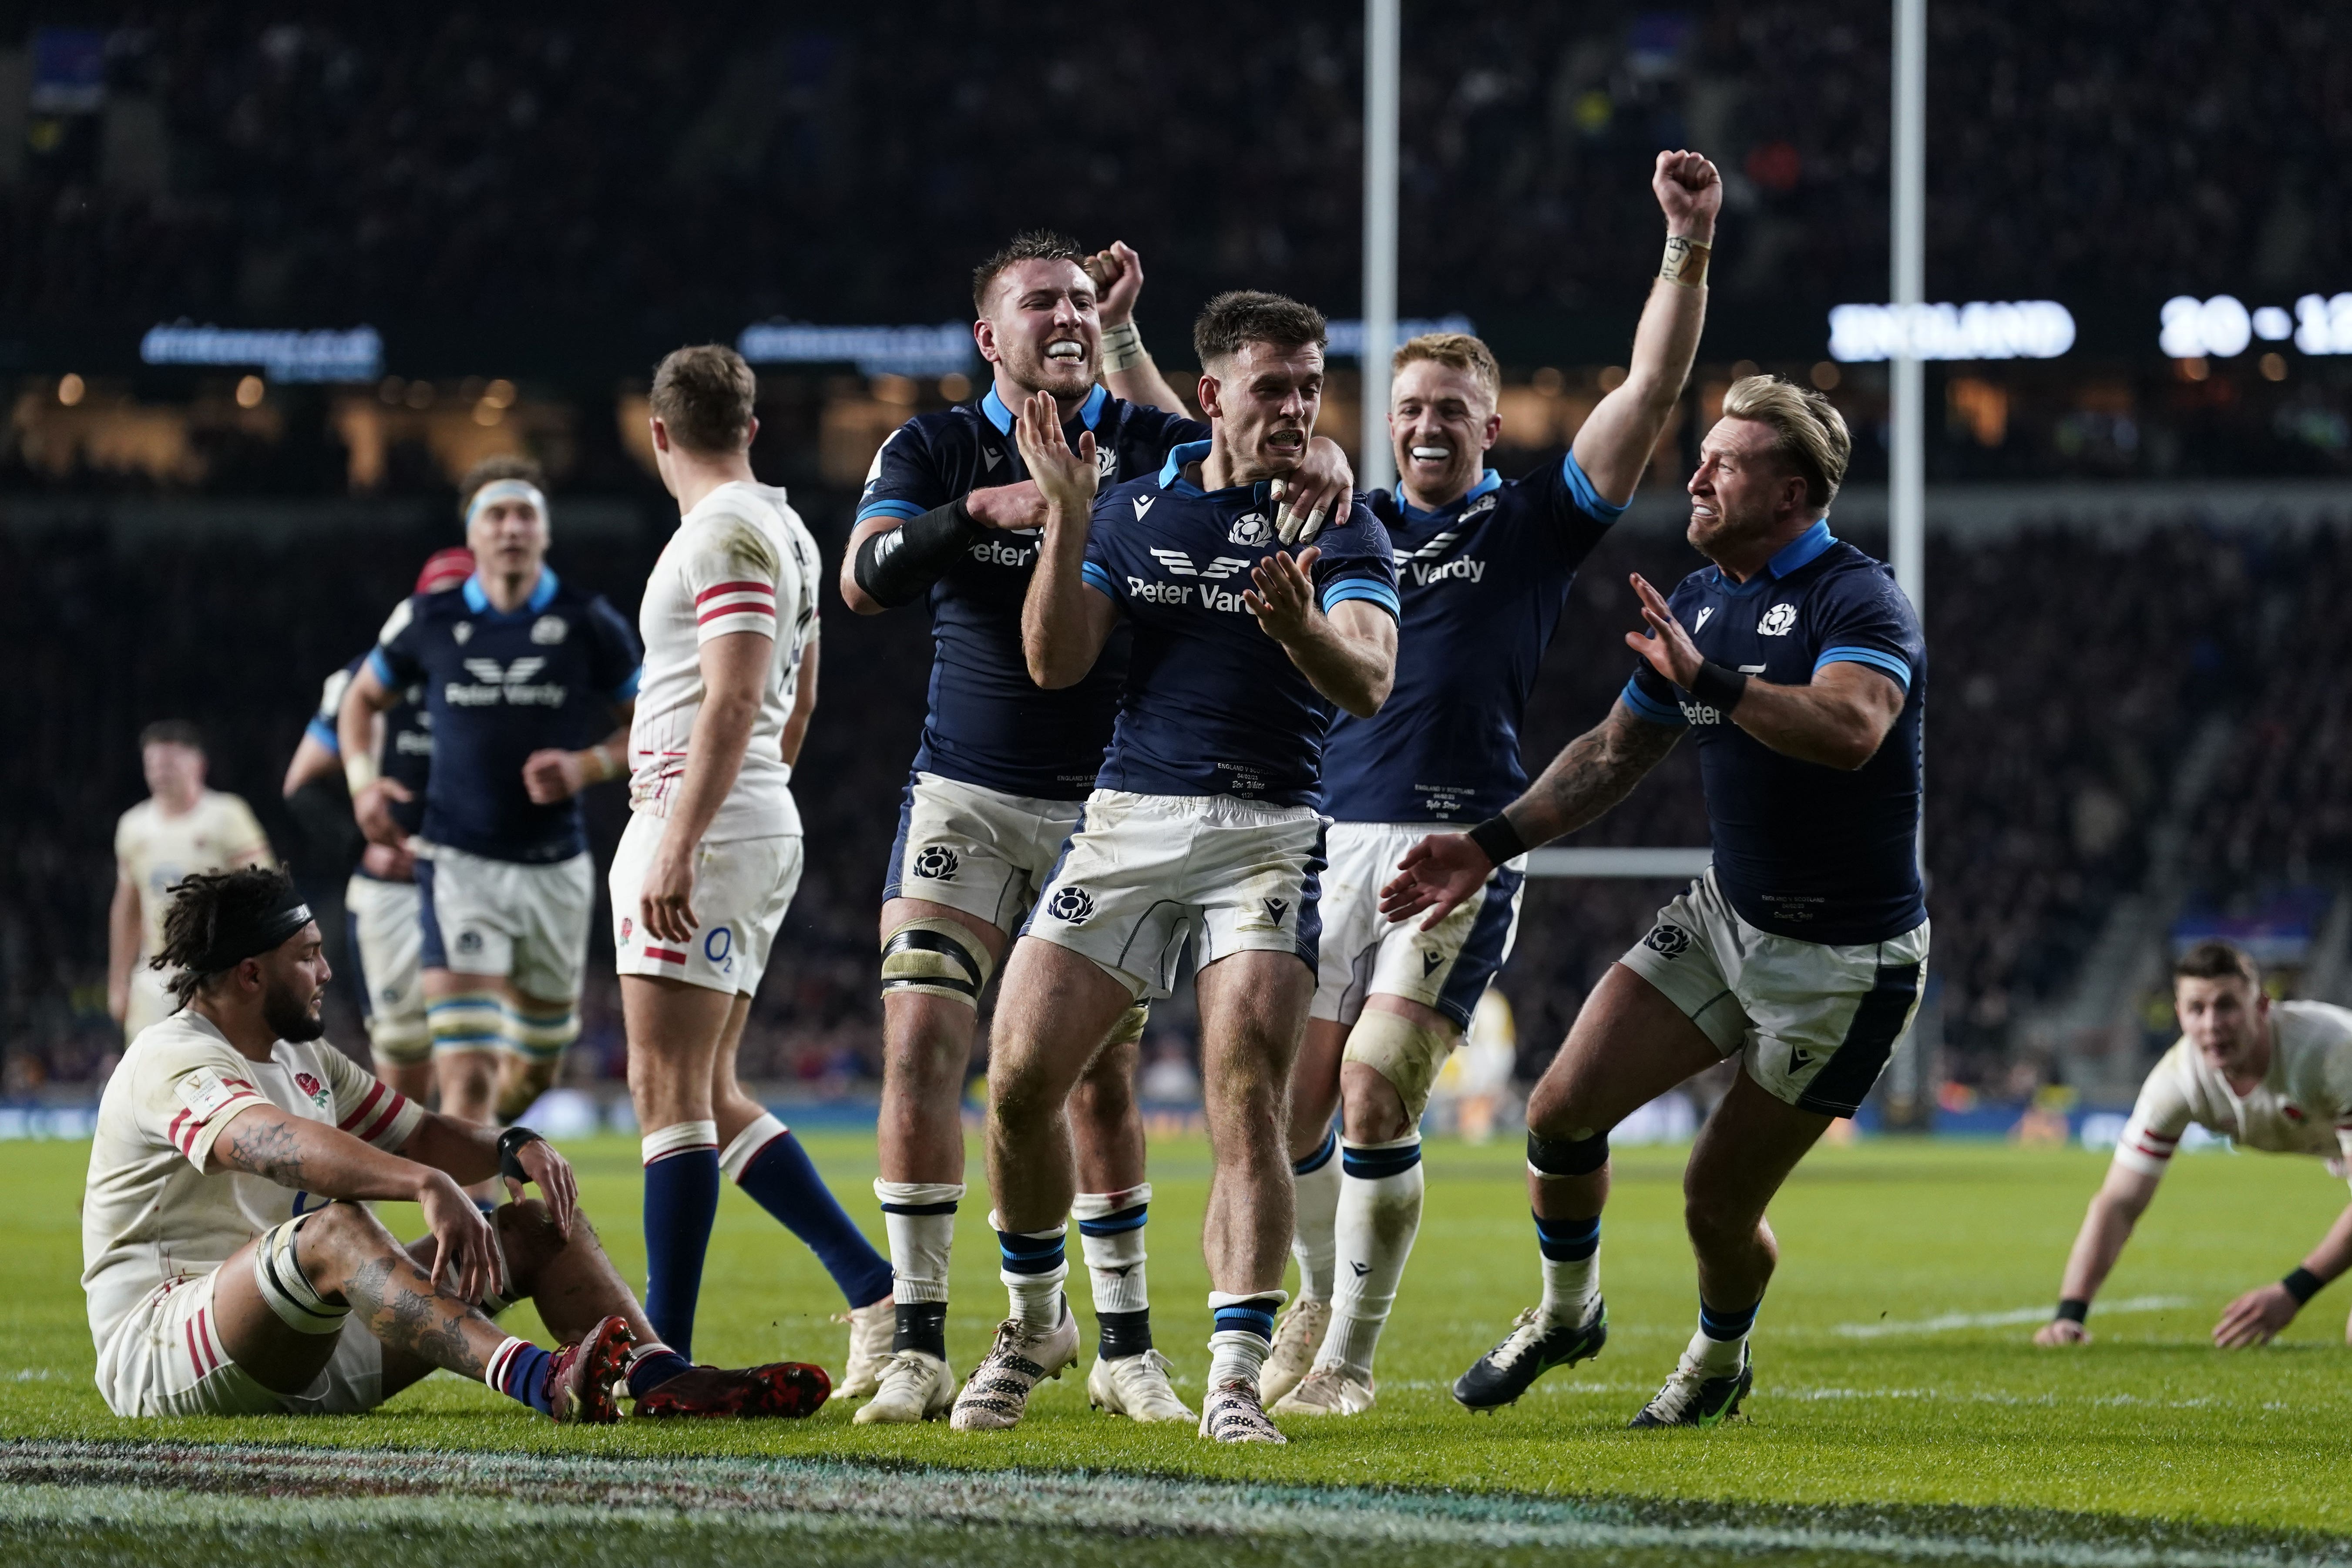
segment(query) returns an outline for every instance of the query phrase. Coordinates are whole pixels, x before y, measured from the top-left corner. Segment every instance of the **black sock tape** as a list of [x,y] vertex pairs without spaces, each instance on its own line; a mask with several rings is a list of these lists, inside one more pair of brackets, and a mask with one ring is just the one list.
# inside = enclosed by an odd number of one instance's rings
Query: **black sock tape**
[[1610,1152],[1606,1133],[1581,1140],[1549,1140],[1530,1131],[1528,1136],[1528,1163],[1541,1174],[1559,1176],[1589,1175],[1607,1163]]

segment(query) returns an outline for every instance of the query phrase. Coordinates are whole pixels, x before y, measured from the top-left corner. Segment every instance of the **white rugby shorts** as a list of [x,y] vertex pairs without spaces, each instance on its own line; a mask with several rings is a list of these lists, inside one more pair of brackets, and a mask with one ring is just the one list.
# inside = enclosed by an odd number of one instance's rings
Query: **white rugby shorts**
[[1712,868],[1659,911],[1652,930],[1619,961],[1671,999],[1727,1057],[1739,1054],[1748,1077],[1790,1106],[1834,1117],[1851,1117],[1882,1073],[1895,1042],[1915,1015],[1922,992],[1930,936],[1929,921],[1884,942],[1847,945],[1822,944],[1765,932],[1743,921],[1724,898]]
[[634,815],[615,850],[609,876],[616,973],[677,979],[718,991],[753,994],[767,966],[778,932],[803,871],[803,842],[796,834],[701,844],[697,850],[690,905],[698,923],[689,939],[677,943],[652,938],[644,929],[640,900],[643,877],[667,826],[666,819],[641,813]]
[[356,1315],[345,1321],[328,1364],[308,1389],[287,1395],[270,1391],[227,1357],[214,1320],[214,1298],[218,1270],[167,1280],[127,1316],[99,1352],[96,1383],[110,1410],[120,1416],[354,1414],[382,1404],[383,1346]]
[[1408,850],[1429,834],[1455,830],[1444,824],[1380,824],[1342,822],[1332,825],[1327,836],[1328,868],[1322,876],[1320,957],[1310,1017],[1353,1025],[1373,993],[1402,997],[1435,1009],[1465,1029],[1473,1010],[1512,949],[1524,892],[1524,857],[1496,869],[1484,886],[1428,932],[1420,929],[1421,917],[1392,922],[1379,914],[1380,893]]
[[391,1062],[428,1060],[432,1050],[421,980],[421,895],[415,883],[373,879],[354,874],[347,882],[344,903],[358,959],[359,984],[373,1054]]
[[1315,969],[1320,932],[1318,897],[1326,820],[1311,806],[1276,806],[1224,796],[1163,796],[1097,789],[1086,804],[1083,823],[1070,837],[1022,932],[1082,953],[1142,999],[1170,995],[1187,936],[1193,941],[1198,968],[1241,951],[1289,952]]
[[982,920],[1009,933],[1018,930],[1034,907],[1068,837],[1080,825],[1086,803],[1016,796],[922,772],[908,785],[883,895],[884,900],[904,897],[940,904]]
[[509,978],[524,995],[545,1002],[579,1000],[594,898],[593,870],[588,852],[551,864],[529,864],[494,859],[436,845],[416,865],[420,894],[421,965],[465,974]]

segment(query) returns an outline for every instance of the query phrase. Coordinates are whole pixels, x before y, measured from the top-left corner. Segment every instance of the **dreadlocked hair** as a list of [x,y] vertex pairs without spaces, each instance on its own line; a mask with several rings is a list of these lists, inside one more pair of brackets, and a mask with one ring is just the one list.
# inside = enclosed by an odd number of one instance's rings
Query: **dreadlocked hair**
[[149,968],[174,972],[166,987],[184,1009],[203,988],[228,970],[202,971],[197,965],[215,950],[223,925],[234,927],[256,922],[286,900],[292,887],[290,877],[280,868],[254,865],[226,871],[191,873],[167,889],[173,900],[164,914],[163,947],[149,960]]

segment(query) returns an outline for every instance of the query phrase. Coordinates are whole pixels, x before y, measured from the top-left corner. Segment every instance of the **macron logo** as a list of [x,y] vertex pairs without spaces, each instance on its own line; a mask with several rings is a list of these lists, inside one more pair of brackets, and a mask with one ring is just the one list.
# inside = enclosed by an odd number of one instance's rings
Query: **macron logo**
[[1139,521],[1145,516],[1157,498],[1149,495],[1136,497],[1133,501],[1135,516]]
[[983,459],[985,471],[992,473],[993,469],[1003,460],[1003,454],[996,449],[983,448],[982,455]]

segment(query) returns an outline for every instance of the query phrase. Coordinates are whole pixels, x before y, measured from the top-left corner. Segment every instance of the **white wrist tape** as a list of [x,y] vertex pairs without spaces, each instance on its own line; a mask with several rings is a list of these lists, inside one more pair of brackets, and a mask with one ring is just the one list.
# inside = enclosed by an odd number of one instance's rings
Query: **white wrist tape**
[[1694,241],[1686,237],[1668,236],[1658,277],[1676,286],[1695,288],[1704,286],[1711,252],[1711,245]]
[[1101,337],[1101,363],[1105,371],[1121,371],[1132,368],[1150,357],[1141,342],[1139,330],[1133,321],[1103,328]]

